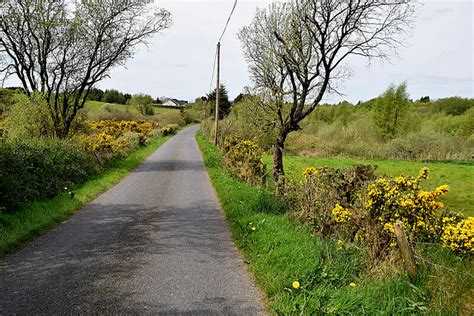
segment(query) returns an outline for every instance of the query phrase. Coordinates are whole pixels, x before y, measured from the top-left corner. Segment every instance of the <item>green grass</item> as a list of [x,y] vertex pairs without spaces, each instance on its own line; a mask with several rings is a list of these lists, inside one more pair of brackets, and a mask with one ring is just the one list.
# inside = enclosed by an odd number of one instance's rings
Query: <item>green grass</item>
[[139,148],[123,160],[116,160],[111,163],[110,167],[97,177],[87,181],[75,190],[74,199],[64,193],[50,200],[30,203],[21,210],[11,213],[0,213],[0,257],[8,253],[13,251],[35,237],[49,230],[79,209],[85,204],[120,181],[125,176],[136,167],[148,156],[152,153],[170,137],[159,137],[151,140],[147,146]]
[[[221,167],[222,156],[218,150],[199,133],[197,138],[211,179],[231,228],[235,243],[243,254],[259,286],[267,294],[269,310],[274,314],[297,315],[337,314],[398,315],[416,314],[424,312],[435,314],[453,314],[465,313],[471,296],[473,286],[472,267],[469,260],[459,259],[451,254],[448,250],[436,247],[422,253],[430,259],[447,266],[454,271],[448,273],[442,269],[437,270],[430,267],[421,266],[417,280],[412,285],[404,273],[376,273],[368,270],[363,249],[354,247],[341,252],[337,251],[336,241],[315,237],[303,226],[284,213],[284,205],[263,189],[252,187],[231,177],[227,171]],[[301,285],[301,289],[293,289],[291,285],[297,279]],[[470,267],[471,271],[470,275],[463,272]],[[353,281],[357,287],[349,286]]]
[[[432,189],[439,185],[448,184],[451,190],[447,194],[444,200],[448,208],[456,211],[460,211],[469,216],[474,216],[474,164],[465,163],[419,162],[388,160],[363,160],[336,158],[320,158],[297,156],[285,156],[284,161],[285,172],[289,178],[300,179],[302,171],[306,168],[312,166],[325,166],[337,168],[348,167],[355,164],[372,164],[377,166],[377,174],[395,176],[402,174],[416,176],[422,167],[428,167],[431,171],[429,178],[426,182],[426,189]],[[271,156],[265,156],[264,160],[270,171],[272,167],[272,160]]]
[[[125,112],[127,111],[133,114],[139,115],[140,114],[136,107],[128,105],[115,104],[97,101],[87,101],[85,107],[90,117],[101,114],[107,113],[106,106],[110,109],[119,111],[120,112]],[[179,109],[167,108],[163,108],[153,107],[155,114],[161,114],[170,112],[179,111]]]
[[85,105],[85,109],[87,110],[89,114],[93,114],[104,113],[106,112],[105,108],[106,106],[110,108],[121,112],[125,112],[128,111],[135,114],[139,114],[138,110],[134,107],[129,105],[115,104],[97,101],[87,101]]

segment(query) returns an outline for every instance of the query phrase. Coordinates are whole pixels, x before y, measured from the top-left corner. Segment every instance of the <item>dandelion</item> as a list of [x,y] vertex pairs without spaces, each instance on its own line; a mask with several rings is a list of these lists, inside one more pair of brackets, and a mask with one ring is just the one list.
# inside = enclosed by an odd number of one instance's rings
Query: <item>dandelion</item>
[[352,281],[349,285],[351,286],[349,287],[356,287],[356,284],[353,282]]
[[250,229],[253,231],[257,230],[256,229],[256,227],[254,226]]
[[294,281],[292,284],[292,287],[295,289],[299,289],[300,287],[300,283],[298,281]]

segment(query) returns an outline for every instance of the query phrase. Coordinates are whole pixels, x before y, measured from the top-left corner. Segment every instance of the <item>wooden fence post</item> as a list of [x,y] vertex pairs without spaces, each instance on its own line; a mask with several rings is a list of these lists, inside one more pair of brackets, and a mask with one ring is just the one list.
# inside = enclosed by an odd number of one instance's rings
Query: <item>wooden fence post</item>
[[408,274],[411,280],[415,279],[416,273],[416,265],[412,251],[407,239],[405,232],[403,228],[403,224],[399,219],[394,225],[395,232],[404,262],[408,272]]

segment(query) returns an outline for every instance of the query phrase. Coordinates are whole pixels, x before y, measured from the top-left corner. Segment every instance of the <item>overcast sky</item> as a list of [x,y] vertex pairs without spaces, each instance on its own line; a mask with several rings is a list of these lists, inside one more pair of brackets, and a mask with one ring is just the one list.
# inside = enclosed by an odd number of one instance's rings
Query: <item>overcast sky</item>
[[[330,101],[337,102],[345,99],[353,102],[370,99],[380,94],[392,83],[400,83],[406,80],[411,98],[416,99],[426,95],[435,98],[451,96],[474,97],[473,62],[474,53],[473,48],[473,0],[422,0],[423,4],[420,8],[416,24],[410,37],[399,51],[399,57],[385,63],[375,62],[368,67],[364,60],[351,60],[350,65],[355,74],[342,85],[344,96],[333,97]],[[141,47],[135,57],[127,63],[127,67],[116,68],[111,73],[111,77],[100,84],[100,88],[114,88],[124,92],[133,93],[144,92],[154,97],[165,96],[193,100],[209,91],[213,61],[217,42],[234,0],[214,0],[210,1],[186,0],[161,1],[155,0],[155,4],[172,12],[174,22],[171,28],[153,38],[149,47]],[[239,41],[236,36],[239,29],[251,22],[256,8],[267,6],[272,0],[240,0],[222,44],[222,80],[226,85],[232,99],[246,86],[251,84],[249,80]]]

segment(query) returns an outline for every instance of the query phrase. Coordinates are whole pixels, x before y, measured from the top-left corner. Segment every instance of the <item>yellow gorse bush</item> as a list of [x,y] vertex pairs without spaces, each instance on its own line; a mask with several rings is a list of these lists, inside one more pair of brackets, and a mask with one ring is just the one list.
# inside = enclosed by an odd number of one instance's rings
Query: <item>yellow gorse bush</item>
[[105,120],[101,120],[103,121],[91,122],[88,126],[94,131],[101,131],[107,134],[115,136],[117,138],[125,133],[130,132],[139,133],[145,136],[149,134],[153,129],[157,128],[157,124],[152,122],[144,121],[127,121],[123,120],[121,121]]
[[225,155],[224,158],[224,163],[227,169],[235,176],[253,184],[262,182],[266,172],[266,167],[262,159],[263,151],[261,147],[255,142],[251,140],[245,140],[237,136],[232,136],[232,135],[226,138],[224,146]]
[[420,183],[428,177],[429,169],[423,167],[416,178],[400,176],[392,178],[387,177],[379,178],[372,184],[368,186],[365,207],[369,217],[377,220],[386,234],[392,238],[394,237],[393,225],[397,220],[401,220],[408,233],[414,235],[421,237],[424,239],[432,237],[437,234],[437,217],[439,210],[443,208],[444,204],[436,199],[445,195],[449,190],[448,185],[443,185],[432,191],[425,191],[421,189]]
[[150,133],[157,128],[157,124],[152,122],[144,121],[124,121],[102,120],[100,121],[90,122],[88,134],[81,134],[77,136],[78,141],[82,144],[86,150],[94,154],[101,164],[106,161],[118,155],[124,156],[130,150],[136,146],[146,144]]
[[351,211],[343,207],[339,204],[336,204],[336,205],[332,211],[332,215],[334,216],[335,221],[339,223],[343,223],[347,222],[351,219],[352,213]]
[[456,251],[461,251],[470,253],[474,255],[474,217],[470,217],[454,224],[451,218],[443,218],[443,222],[446,224],[443,229],[442,241],[444,245]]

